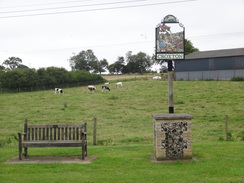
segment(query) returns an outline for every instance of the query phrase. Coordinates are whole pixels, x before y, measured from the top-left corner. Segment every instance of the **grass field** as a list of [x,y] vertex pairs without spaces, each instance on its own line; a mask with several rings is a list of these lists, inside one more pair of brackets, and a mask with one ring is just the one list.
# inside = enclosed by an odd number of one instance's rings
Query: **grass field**
[[[86,87],[68,88],[64,89],[65,95],[54,95],[52,90],[26,93],[0,94],[0,162],[2,163],[18,154],[17,147],[17,132],[23,132],[23,121],[27,118],[30,124],[74,124],[88,122],[88,137],[89,141],[88,154],[97,156],[95,161],[88,165],[68,164],[52,164],[12,165],[0,164],[0,180],[4,182],[197,182],[244,182],[244,87],[244,82],[216,81],[174,81],[174,93],[175,113],[188,113],[194,116],[192,124],[194,158],[190,163],[177,162],[168,164],[164,163],[152,163],[149,158],[153,153],[153,120],[150,114],[157,113],[168,113],[168,106],[167,81],[152,80],[148,78],[137,78],[123,79],[123,88],[116,88],[114,79],[110,85],[111,92],[101,92],[101,85],[97,85],[98,90],[93,93],[86,92]],[[80,149],[74,148],[33,148],[29,150],[30,155],[45,156],[51,156],[76,155],[80,153]],[[98,122],[97,137],[97,146],[92,145],[93,117],[96,117]],[[225,115],[229,115],[229,128],[231,141],[225,141]]]

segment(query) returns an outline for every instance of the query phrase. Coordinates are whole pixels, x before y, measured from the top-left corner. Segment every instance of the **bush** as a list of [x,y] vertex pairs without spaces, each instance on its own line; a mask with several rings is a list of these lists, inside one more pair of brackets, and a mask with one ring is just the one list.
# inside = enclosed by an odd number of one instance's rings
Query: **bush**
[[129,137],[131,138],[126,138],[121,140],[122,143],[137,142],[139,142],[143,141],[143,138],[137,137]]
[[244,81],[244,77],[234,77],[230,79],[232,80],[230,81]]
[[219,141],[224,141],[224,137],[219,137]]
[[4,147],[7,146],[11,147],[12,146],[16,146],[16,142],[18,142],[18,139],[17,134],[12,134],[3,139],[0,139],[0,147]]
[[0,72],[0,83],[1,91],[11,90],[20,92],[21,91],[33,91],[47,89],[55,88],[57,87],[62,88],[72,86],[77,86],[77,84],[83,86],[91,84],[99,84],[105,82],[104,78],[100,75],[89,73],[91,72],[81,70],[77,71],[68,71],[63,68],[51,67],[46,68],[41,68],[37,70],[33,69],[17,69],[5,72]]
[[241,141],[244,141],[244,131],[243,131],[239,132],[239,134],[237,136],[238,139],[239,137]]

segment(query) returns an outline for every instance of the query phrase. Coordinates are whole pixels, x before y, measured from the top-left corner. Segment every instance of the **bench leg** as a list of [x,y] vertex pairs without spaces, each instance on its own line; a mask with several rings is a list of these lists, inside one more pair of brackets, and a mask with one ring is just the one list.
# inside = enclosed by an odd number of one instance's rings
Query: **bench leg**
[[82,160],[86,159],[85,158],[85,148],[83,144],[82,146]]
[[85,156],[87,156],[88,155],[87,150],[87,144],[85,144]]
[[22,148],[19,144],[19,160],[22,160]]
[[25,154],[24,152],[24,156],[27,157],[28,157],[28,148],[26,146],[24,149]]
[[22,160],[22,138],[20,133],[18,133],[18,136],[19,140],[18,140],[19,142],[18,146],[19,144],[19,160]]

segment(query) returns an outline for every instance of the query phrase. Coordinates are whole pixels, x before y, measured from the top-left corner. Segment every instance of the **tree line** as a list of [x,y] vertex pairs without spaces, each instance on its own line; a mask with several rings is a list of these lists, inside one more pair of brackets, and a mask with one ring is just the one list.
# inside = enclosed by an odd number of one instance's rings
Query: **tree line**
[[41,68],[37,70],[35,69],[23,68],[21,69],[17,68],[13,70],[4,71],[0,71],[0,90],[6,89],[12,91],[34,91],[39,90],[52,89],[56,87],[65,87],[82,86],[92,84],[104,83],[104,78],[100,75],[94,74],[84,70],[67,71],[67,70],[63,68],[51,67],[46,68]]
[[[82,50],[77,54],[75,54],[69,58],[69,63],[72,71],[83,70],[88,71],[94,73],[101,73],[107,71],[112,74],[118,74],[139,73],[141,74],[147,72],[151,72],[151,66],[154,64],[159,64],[165,67],[161,64],[165,61],[163,60],[156,60],[154,55],[150,56],[145,53],[141,52],[134,54],[130,50],[126,53],[125,57],[119,56],[116,61],[109,65],[107,59],[98,60],[94,53],[91,49],[86,50]],[[17,57],[11,57],[4,61],[2,65],[0,65],[0,70],[8,71],[11,70],[29,68],[22,64],[22,60]],[[185,55],[199,50],[193,46],[192,42],[186,39],[185,40]],[[164,69],[166,68],[161,68]]]
[[[17,57],[10,57],[6,60],[0,66],[0,89],[4,88],[12,90],[20,91],[24,91],[44,89],[48,89],[59,86],[63,86],[65,84],[70,86],[75,85],[81,85],[101,83],[105,81],[104,80],[101,75],[101,73],[107,71],[112,74],[121,74],[136,73],[143,74],[141,73],[151,72],[151,66],[156,63],[162,65],[161,72],[167,72],[167,67],[161,64],[165,61],[163,60],[155,60],[155,56],[150,56],[145,53],[141,52],[134,54],[130,50],[126,53],[125,57],[119,56],[115,62],[109,65],[106,59],[98,60],[97,58],[91,49],[83,50],[76,55],[71,56],[69,60],[70,66],[73,71],[68,71],[63,68],[52,67],[36,69],[32,69],[22,64],[22,60]],[[191,41],[185,39],[185,55],[199,50],[192,45]],[[95,74],[100,72],[100,75]]]
[[[99,61],[91,49],[87,49],[89,50],[79,52],[78,54],[73,56],[69,58],[70,65],[72,70],[86,70],[90,72],[97,73],[101,73],[106,71],[106,70],[111,74],[119,74],[138,73],[140,74],[148,72],[152,72],[151,68],[153,64],[158,64],[162,65],[161,71],[163,72],[165,70],[165,66],[161,64],[166,61],[162,60],[155,60],[155,56],[154,55],[150,56],[143,52],[140,52],[136,54],[133,54],[132,51],[128,51],[125,56],[126,57],[120,56],[119,56],[115,62],[109,65],[106,59],[100,60]],[[192,42],[186,39],[185,40],[185,52],[186,56],[188,54],[199,50],[193,46]]]
[[82,51],[78,54],[73,56],[69,59],[70,65],[72,70],[84,70],[95,73],[100,73],[104,72],[108,70],[110,74],[117,74],[138,73],[143,74],[141,73],[149,72],[151,67],[153,63],[153,57],[148,56],[146,53],[140,52],[136,54],[132,54],[132,52],[128,51],[125,58],[122,56],[118,57],[118,60],[113,63],[109,65],[106,59],[100,60],[99,61],[91,49],[89,49],[85,51],[84,50]]

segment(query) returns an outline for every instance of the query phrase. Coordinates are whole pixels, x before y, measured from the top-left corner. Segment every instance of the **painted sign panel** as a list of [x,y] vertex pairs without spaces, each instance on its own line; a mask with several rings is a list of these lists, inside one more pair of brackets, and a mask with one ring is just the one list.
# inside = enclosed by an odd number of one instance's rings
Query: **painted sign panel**
[[163,21],[167,21],[165,22],[161,22],[156,28],[156,59],[161,60],[180,60],[184,59],[184,37],[185,37],[184,33],[184,29],[183,25],[179,23],[177,19],[173,16],[169,15],[165,17]]

